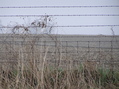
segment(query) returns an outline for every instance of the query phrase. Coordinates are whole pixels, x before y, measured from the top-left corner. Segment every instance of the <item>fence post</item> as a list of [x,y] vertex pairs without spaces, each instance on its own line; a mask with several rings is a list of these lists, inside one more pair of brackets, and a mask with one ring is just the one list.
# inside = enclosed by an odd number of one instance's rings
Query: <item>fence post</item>
[[89,47],[90,41],[88,41],[88,58],[89,56],[88,61],[90,58],[90,45]]
[[66,42],[66,61],[67,59],[67,50],[68,44],[66,40]]
[[111,62],[113,59],[113,54],[112,56],[113,52],[113,48],[112,41],[111,42]]
[[114,63],[112,62],[114,62],[113,59],[113,45],[111,40],[111,62],[110,60],[111,64],[111,68],[113,72]]
[[45,55],[46,45],[46,41],[42,42],[44,43],[44,52],[43,52]]
[[99,65],[100,63],[100,56],[101,58],[100,54],[101,56],[100,51],[101,51],[100,48],[100,40],[99,43]]
[[54,40],[55,44],[55,60],[54,58],[55,62],[55,67],[57,67],[57,42],[55,41]]
[[79,42],[77,40],[77,54],[79,49],[78,47],[80,46],[78,46]]

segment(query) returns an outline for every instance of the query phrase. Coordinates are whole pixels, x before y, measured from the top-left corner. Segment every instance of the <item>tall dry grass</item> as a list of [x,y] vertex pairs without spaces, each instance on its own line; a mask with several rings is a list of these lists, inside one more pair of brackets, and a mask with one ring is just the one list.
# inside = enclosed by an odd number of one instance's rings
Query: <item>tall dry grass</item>
[[[39,41],[42,43],[43,40],[39,40],[40,38],[37,37],[29,40],[29,42],[27,38],[27,34],[21,38],[25,39],[19,43],[15,43],[15,40],[11,40],[14,42],[10,44],[8,40],[4,40],[4,44],[1,45],[1,56],[2,60],[0,60],[1,64],[0,65],[0,89],[119,89],[119,71],[112,70],[104,68],[99,68],[97,62],[93,61],[87,61],[80,63],[80,62],[76,65],[73,63],[72,56],[67,54],[67,58],[62,52],[62,46],[60,46],[60,42],[55,38],[54,39],[55,44],[58,44],[54,47],[56,48],[51,48],[48,46],[39,46],[37,45]],[[50,54],[48,53],[50,50],[54,50]],[[13,35],[13,39],[15,39],[14,37]],[[85,58],[85,54],[83,57]],[[63,61],[64,63],[61,62]]]

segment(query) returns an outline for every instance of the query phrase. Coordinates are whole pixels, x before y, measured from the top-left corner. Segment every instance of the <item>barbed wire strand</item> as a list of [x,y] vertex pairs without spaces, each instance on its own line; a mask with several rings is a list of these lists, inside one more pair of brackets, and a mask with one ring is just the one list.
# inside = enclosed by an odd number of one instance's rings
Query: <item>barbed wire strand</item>
[[119,7],[119,5],[107,5],[105,6],[1,6],[0,8],[99,8],[112,7]]
[[[119,25],[63,25],[65,26],[61,25],[62,26],[58,25],[60,26],[45,26],[48,27],[113,27],[111,26],[115,27],[119,26]],[[33,28],[38,27],[40,26],[18,26],[15,28]],[[1,26],[0,28],[14,28],[14,25],[13,27],[9,26]],[[45,28],[44,26],[43,28]]]
[[0,17],[35,17],[48,16],[119,16],[119,14],[72,14],[70,15],[0,15]]

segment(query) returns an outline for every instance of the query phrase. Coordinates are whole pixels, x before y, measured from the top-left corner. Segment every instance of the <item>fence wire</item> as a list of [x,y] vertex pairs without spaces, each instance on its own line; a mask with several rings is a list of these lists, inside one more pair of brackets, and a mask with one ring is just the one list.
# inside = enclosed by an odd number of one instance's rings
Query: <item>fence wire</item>
[[106,8],[119,7],[119,5],[106,5],[104,6],[2,6],[0,7],[1,9],[5,8],[9,8],[7,9],[12,8],[105,8],[106,6]]
[[35,17],[48,16],[119,16],[119,14],[72,14],[70,15],[0,15],[0,17]]
[[[58,26],[45,26],[48,27],[118,27],[119,25],[60,25]],[[0,28],[13,28],[15,27],[7,26],[1,26]],[[26,26],[26,28],[35,28],[40,26]],[[25,26],[21,27],[23,26],[19,26],[19,28],[25,28]]]

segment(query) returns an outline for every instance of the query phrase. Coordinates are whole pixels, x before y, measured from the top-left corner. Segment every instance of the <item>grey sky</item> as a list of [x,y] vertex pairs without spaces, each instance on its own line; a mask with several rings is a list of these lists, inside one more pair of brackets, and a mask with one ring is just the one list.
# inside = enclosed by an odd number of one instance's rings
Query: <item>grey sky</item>
[[[15,9],[0,9],[0,15],[33,15],[46,14],[53,15],[51,14],[61,15],[65,15],[70,14],[68,15],[77,14],[119,14],[119,7],[111,7],[107,8],[108,7],[104,8],[35,8],[23,9],[19,8]],[[97,6],[114,5],[119,5],[119,0],[8,0],[0,0],[0,6],[87,6]],[[73,16],[64,16],[58,17],[58,16],[56,17],[52,17],[54,18],[54,22],[57,22],[56,26],[57,25],[94,25],[119,25],[119,16]],[[106,35],[110,35],[112,34],[111,27],[87,27],[63,28],[59,27],[61,28],[55,28],[55,33],[62,34],[92,34],[97,35],[101,34]],[[27,26],[29,22],[35,20],[33,19],[37,19],[37,17],[33,17],[25,18],[25,22],[21,19],[17,17],[0,17],[0,18],[2,25],[6,25],[10,23],[10,21],[15,22],[21,23],[25,23]],[[116,35],[119,35],[119,27],[113,27],[113,29]]]

